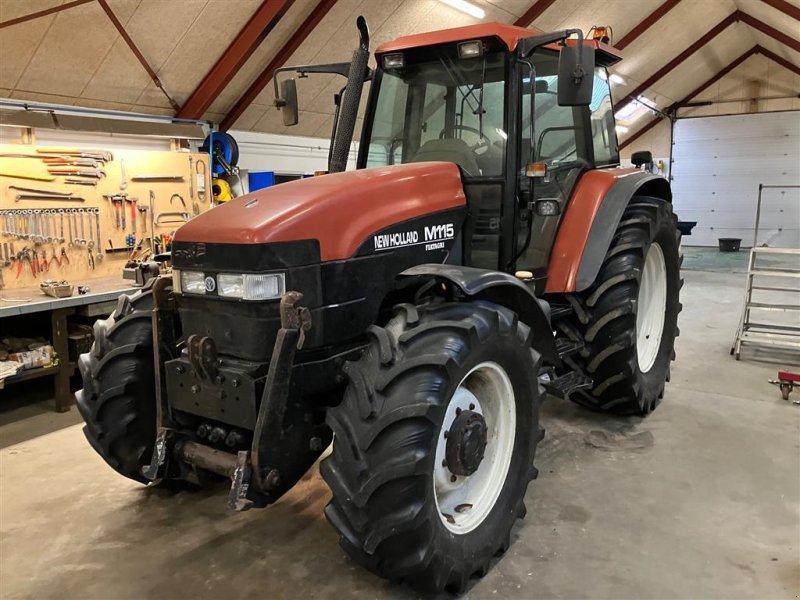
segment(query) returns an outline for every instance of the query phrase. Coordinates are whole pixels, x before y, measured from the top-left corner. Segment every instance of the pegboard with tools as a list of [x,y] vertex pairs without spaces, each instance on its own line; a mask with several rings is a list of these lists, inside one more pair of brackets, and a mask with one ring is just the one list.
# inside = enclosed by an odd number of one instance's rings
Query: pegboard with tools
[[169,249],[174,232],[187,221],[212,207],[207,155],[174,151],[118,150],[37,147],[19,144],[0,144],[0,265],[6,290],[37,285],[45,279],[65,279],[76,285],[89,278],[122,275],[122,270],[129,257],[143,258]]

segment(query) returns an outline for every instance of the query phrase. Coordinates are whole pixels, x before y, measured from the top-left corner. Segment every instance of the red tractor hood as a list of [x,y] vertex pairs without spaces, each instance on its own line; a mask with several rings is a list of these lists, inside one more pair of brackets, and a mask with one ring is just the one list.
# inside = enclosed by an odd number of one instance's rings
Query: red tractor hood
[[236,244],[259,244],[316,239],[319,243],[322,262],[350,258],[369,235],[412,218],[466,205],[459,167],[449,162],[426,162],[351,171],[303,179],[260,190],[235,199],[198,216],[180,228],[175,235],[175,241]]

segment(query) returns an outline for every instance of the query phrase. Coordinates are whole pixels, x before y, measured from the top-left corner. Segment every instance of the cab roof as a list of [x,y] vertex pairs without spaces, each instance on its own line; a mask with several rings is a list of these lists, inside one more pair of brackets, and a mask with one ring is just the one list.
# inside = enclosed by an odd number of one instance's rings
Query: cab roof
[[511,51],[515,50],[520,40],[542,33],[542,31],[534,28],[526,28],[495,22],[489,22],[480,24],[404,36],[381,45],[375,50],[376,55],[441,44],[491,37],[497,38]]
[[[405,51],[410,49],[491,37],[498,39],[509,51],[514,51],[521,40],[544,33],[536,28],[526,28],[495,22],[489,22],[473,25],[405,36],[380,45],[375,51],[376,56],[388,53]],[[622,56],[619,50],[612,46],[592,39],[585,39],[584,44],[594,46],[598,54],[598,64],[611,65],[621,60]],[[570,45],[577,45],[577,39],[569,39],[566,43]],[[557,49],[557,44],[549,44],[548,48]]]

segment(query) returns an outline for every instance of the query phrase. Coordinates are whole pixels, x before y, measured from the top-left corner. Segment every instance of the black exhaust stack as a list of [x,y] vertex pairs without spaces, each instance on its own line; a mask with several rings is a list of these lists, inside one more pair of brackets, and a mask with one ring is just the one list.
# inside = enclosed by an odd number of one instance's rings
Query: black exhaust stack
[[369,58],[369,33],[367,23],[363,16],[358,16],[356,24],[360,34],[360,44],[353,54],[347,82],[339,113],[339,119],[328,169],[329,173],[343,172],[346,168],[353,136]]

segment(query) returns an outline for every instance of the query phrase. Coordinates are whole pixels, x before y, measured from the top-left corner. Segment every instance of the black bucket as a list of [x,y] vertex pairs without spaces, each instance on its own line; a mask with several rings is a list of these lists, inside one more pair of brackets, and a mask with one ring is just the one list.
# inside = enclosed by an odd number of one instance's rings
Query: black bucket
[[718,238],[719,246],[719,252],[739,252],[740,250],[742,240],[738,238]]

